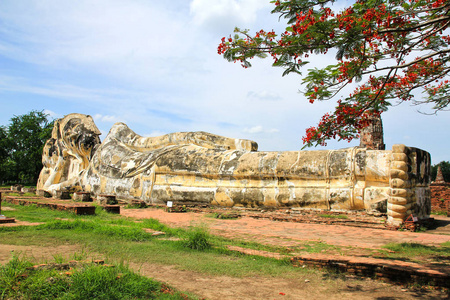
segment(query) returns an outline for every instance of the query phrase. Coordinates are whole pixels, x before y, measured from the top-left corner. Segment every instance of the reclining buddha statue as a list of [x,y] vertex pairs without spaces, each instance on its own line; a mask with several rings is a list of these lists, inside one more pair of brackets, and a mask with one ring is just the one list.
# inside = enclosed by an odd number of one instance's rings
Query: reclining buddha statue
[[334,150],[294,151],[257,151],[257,143],[249,140],[228,138],[204,132],[178,132],[155,137],[143,137],[135,133],[123,123],[115,123],[104,140],[100,142],[100,133],[91,116],[79,114],[70,114],[56,121],[51,137],[43,148],[43,166],[38,183],[38,189],[52,193],[59,191],[87,191],[92,195],[109,194],[124,200],[140,199],[148,203],[164,204],[168,201],[181,204],[193,204],[250,207],[297,207],[336,210],[381,210],[387,213],[391,223],[399,223],[411,214],[425,219],[430,213],[430,195],[429,191],[430,155],[422,150],[402,145],[394,145],[392,150],[374,150],[358,147]]

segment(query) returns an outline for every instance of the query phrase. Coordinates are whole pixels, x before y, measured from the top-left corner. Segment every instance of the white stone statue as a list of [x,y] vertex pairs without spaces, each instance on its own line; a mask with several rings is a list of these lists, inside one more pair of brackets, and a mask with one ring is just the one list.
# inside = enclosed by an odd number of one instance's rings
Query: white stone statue
[[123,199],[139,199],[151,203],[165,203],[169,201],[182,204],[204,204],[228,206],[261,207],[302,207],[343,210],[371,210],[385,207],[392,223],[402,222],[410,213],[422,218],[429,216],[430,199],[429,190],[430,157],[428,153],[419,149],[396,145],[391,150],[370,150],[358,147],[336,150],[296,151],[266,152],[257,150],[257,144],[253,141],[228,138],[204,132],[179,132],[156,137],[141,137],[122,123],[115,123],[103,142],[99,138],[100,132],[89,115],[71,114],[56,121],[51,138],[44,147],[43,156],[44,167],[39,178],[38,189],[52,193],[63,190],[90,192],[94,195],[111,194]]

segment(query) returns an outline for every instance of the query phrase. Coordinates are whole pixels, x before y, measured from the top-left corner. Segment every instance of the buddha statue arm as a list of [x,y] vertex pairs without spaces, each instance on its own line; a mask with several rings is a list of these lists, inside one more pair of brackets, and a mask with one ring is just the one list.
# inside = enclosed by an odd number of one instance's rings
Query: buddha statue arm
[[122,123],[115,123],[108,136],[113,137],[136,151],[144,152],[162,148],[174,145],[195,145],[210,149],[232,150],[253,151],[257,151],[258,146],[256,142],[250,140],[229,138],[201,131],[197,132],[180,132],[172,133],[156,137],[143,137],[137,134],[127,127],[129,126]]

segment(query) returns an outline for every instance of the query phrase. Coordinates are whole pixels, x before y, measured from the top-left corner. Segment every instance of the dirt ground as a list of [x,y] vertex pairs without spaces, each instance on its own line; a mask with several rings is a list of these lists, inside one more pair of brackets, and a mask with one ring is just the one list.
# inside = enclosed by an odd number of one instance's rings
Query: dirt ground
[[[397,299],[450,299],[447,294],[434,290],[416,290],[368,279],[360,279],[349,276],[330,281],[321,276],[333,276],[310,274],[300,278],[291,278],[287,279],[264,277],[238,278],[226,276],[213,276],[176,268],[175,266],[144,263],[139,264],[129,263],[132,268],[144,275],[166,283],[180,290],[194,294],[201,298],[210,299],[316,299],[376,299],[380,300]],[[154,218],[170,226],[181,227],[202,224],[206,224],[213,234],[217,234],[230,238],[256,241],[262,243],[283,246],[295,246],[308,241],[322,241],[334,245],[375,249],[389,242],[415,242],[430,245],[436,245],[450,240],[450,219],[444,217],[435,232],[425,233],[402,232],[377,229],[335,225],[311,224],[283,222],[245,217],[234,220],[222,220],[209,217],[203,213],[168,213],[160,209],[149,208],[147,209],[122,209],[122,215],[135,219]],[[11,257],[12,251],[35,258],[37,262],[53,261],[55,256],[70,259],[73,254],[85,250],[75,245],[64,245],[55,247],[17,246],[3,244],[0,239],[0,264],[6,263]],[[102,259],[101,255],[89,253],[93,259]]]
[[383,229],[335,225],[273,221],[269,219],[257,219],[245,216],[241,218],[232,220],[210,218],[208,214],[195,212],[179,213],[168,213],[161,209],[148,208],[146,209],[122,209],[120,214],[135,219],[154,218],[167,225],[178,227],[186,227],[194,225],[206,225],[211,232],[229,238],[257,241],[261,243],[282,246],[292,246],[301,245],[306,241],[322,241],[331,245],[377,249],[388,243],[400,243],[404,242],[413,243],[418,243],[431,246],[450,241],[450,218],[442,216],[436,216],[442,224],[439,228],[425,232],[396,231]]

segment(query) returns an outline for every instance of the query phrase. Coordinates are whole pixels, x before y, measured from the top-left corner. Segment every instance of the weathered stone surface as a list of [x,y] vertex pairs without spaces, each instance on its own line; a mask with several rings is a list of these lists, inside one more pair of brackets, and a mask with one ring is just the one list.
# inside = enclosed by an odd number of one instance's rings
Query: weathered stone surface
[[67,199],[71,199],[70,194],[68,191],[61,191],[55,190],[54,192],[53,190],[53,194],[52,197],[56,199],[67,200]]
[[42,189],[38,189],[36,192],[37,195],[41,197],[45,197],[48,198],[52,197],[51,193],[47,191]]
[[94,123],[92,117],[80,114],[71,114],[63,118],[55,121],[51,137],[44,146],[42,159],[43,167],[38,180],[37,189],[46,191],[53,195],[53,191],[59,191],[67,189],[74,191],[79,190],[80,182],[80,176],[88,169],[90,162],[92,153],[96,145],[100,144],[99,136],[101,133]]
[[36,193],[36,188],[32,187],[22,187],[21,190],[21,192],[26,193]]
[[52,138],[46,143],[43,154],[44,166],[38,184],[38,190],[52,191],[61,190],[90,192],[93,197],[104,194],[130,200],[142,200],[148,203],[165,204],[168,200],[181,204],[208,204],[226,206],[262,207],[303,207],[344,210],[361,210],[386,209],[391,221],[395,223],[410,213],[415,213],[422,218],[426,218],[429,204],[429,192],[430,156],[426,151],[401,145],[393,145],[393,151],[373,150],[357,147],[335,150],[269,152],[257,152],[257,144],[253,141],[227,138],[204,132],[181,132],[147,138],[139,136],[122,123],[115,123],[102,144],[98,137],[100,133],[90,116],[72,114],[55,122]]
[[107,212],[116,214],[120,214],[120,206],[118,205],[103,205],[102,208]]
[[23,187],[23,185],[18,184],[14,184],[16,185],[13,185],[9,188],[11,188],[11,191],[21,192],[21,191]]
[[98,195],[97,198],[97,203],[100,205],[114,205],[118,203],[118,202],[115,195]]
[[92,200],[92,198],[90,196],[90,192],[74,192],[73,195],[73,200],[78,201],[87,202],[91,202]]

